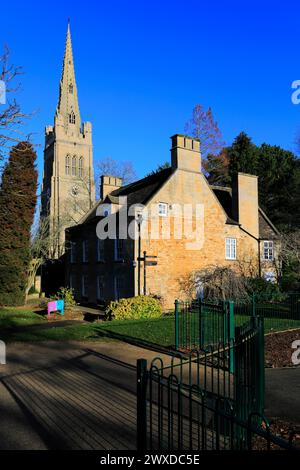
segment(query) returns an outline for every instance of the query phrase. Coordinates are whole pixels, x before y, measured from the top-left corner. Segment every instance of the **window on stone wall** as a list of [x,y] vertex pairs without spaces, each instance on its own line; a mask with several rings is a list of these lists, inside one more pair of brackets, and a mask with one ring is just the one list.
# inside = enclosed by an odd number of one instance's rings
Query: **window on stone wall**
[[115,239],[114,242],[114,255],[115,261],[123,261],[124,257],[124,240],[122,239]]
[[97,300],[103,301],[104,299],[104,276],[97,275]]
[[88,262],[89,258],[88,247],[89,249],[88,242],[89,241],[85,240],[82,243],[82,260],[84,263]]
[[70,83],[69,86],[69,93],[72,94],[73,94],[74,88],[72,83]]
[[78,157],[74,156],[72,158],[72,176],[76,176],[77,172],[77,158]]
[[83,157],[80,157],[78,163],[78,176],[81,177],[83,176]]
[[69,279],[69,286],[71,290],[72,288],[73,292],[74,294],[76,289],[75,280],[75,275],[72,273],[71,272]]
[[81,279],[81,291],[82,297],[88,297],[88,292],[89,280],[88,275],[84,274]]
[[69,123],[71,124],[75,124],[76,122],[75,112],[74,114],[73,110],[69,115]]
[[226,238],[225,241],[225,256],[227,260],[236,260],[236,239],[234,238]]
[[65,174],[68,175],[70,174],[70,157],[68,154],[65,159]]
[[97,261],[104,261],[105,257],[104,244],[104,240],[100,239],[97,238]]
[[274,246],[273,241],[264,241],[263,244],[263,260],[268,261],[272,261],[274,258]]
[[71,263],[75,263],[76,261],[76,244],[75,242],[71,242],[70,245],[70,261]]
[[166,217],[168,214],[168,204],[166,203],[160,202],[158,205],[158,210],[159,216]]
[[118,275],[114,277],[114,284],[115,296],[115,300],[120,300],[124,295],[124,280],[123,276]]

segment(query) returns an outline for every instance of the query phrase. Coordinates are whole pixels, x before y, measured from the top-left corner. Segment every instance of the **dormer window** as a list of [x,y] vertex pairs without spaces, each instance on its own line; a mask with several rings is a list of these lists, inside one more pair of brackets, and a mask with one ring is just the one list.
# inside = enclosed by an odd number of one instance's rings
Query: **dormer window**
[[73,94],[73,90],[74,90],[72,82],[70,85],[69,83],[69,93],[72,94]]
[[72,111],[69,115],[69,123],[71,124],[75,124],[76,120],[76,118],[74,112]]

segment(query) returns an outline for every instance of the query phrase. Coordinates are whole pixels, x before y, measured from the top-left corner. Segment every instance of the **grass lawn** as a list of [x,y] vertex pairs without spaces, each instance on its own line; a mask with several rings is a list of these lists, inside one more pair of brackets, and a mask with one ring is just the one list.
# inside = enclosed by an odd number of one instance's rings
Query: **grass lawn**
[[[69,325],[60,325],[60,321],[49,323],[46,318],[29,310],[21,310],[13,308],[2,308],[0,311],[0,339],[8,342],[17,341],[30,341],[28,342],[51,340],[63,341],[74,340],[82,341],[87,340],[96,340],[105,341],[115,339],[131,341],[137,341],[142,343],[170,347],[174,346],[175,326],[174,316],[166,316],[161,318],[142,320],[123,320],[107,322],[83,323],[80,322]],[[280,319],[281,318],[271,319],[265,318],[265,333],[293,328],[300,328],[300,321]],[[236,315],[236,325],[243,324],[249,317],[242,315]],[[196,326],[196,322],[192,322]]]

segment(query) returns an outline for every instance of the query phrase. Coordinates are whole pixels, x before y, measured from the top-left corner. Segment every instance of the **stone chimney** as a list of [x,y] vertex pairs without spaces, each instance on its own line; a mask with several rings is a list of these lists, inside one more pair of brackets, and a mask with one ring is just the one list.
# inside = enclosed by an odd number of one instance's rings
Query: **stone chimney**
[[259,225],[258,202],[258,180],[257,176],[243,173],[239,173],[233,178],[232,185],[232,209],[233,219],[237,221],[247,231],[256,238],[259,238]]
[[201,172],[201,164],[200,143],[199,139],[194,138],[180,134],[176,134],[171,137],[172,141],[171,155],[172,167],[175,169],[177,169],[195,172]]
[[115,190],[120,188],[122,185],[122,178],[106,175],[102,175],[101,178],[100,193],[100,197],[102,200],[110,193]]

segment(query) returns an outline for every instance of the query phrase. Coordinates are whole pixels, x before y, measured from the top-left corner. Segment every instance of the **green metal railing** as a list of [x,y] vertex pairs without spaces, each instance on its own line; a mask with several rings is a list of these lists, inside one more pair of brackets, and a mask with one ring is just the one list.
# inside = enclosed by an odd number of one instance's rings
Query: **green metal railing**
[[221,342],[224,343],[234,338],[234,304],[230,301],[216,303],[199,300],[189,302],[185,302],[175,301],[175,346],[176,350],[180,349],[189,350],[200,347],[202,349],[213,345],[217,345]]
[[204,349],[212,345],[216,345],[220,342],[226,342],[234,339],[235,333],[235,328],[240,327],[249,321],[249,318],[258,316],[264,318],[266,330],[270,331],[278,329],[300,328],[300,294],[294,293],[286,294],[285,300],[278,302],[264,301],[259,303],[254,295],[248,303],[241,303],[229,301],[212,302],[200,299],[189,302],[175,301],[175,346],[176,350],[187,351],[196,348]]
[[283,301],[270,301],[266,299],[265,301],[258,301],[255,295],[253,295],[251,300],[247,303],[241,303],[235,302],[234,311],[235,316],[239,321],[243,321],[246,316],[260,316],[264,318],[269,330],[276,329],[283,329],[287,328],[300,327],[300,293],[287,293]]
[[[198,349],[191,352],[188,356],[178,353],[166,364],[160,357],[155,358],[148,367],[146,360],[140,359],[137,363],[137,446],[139,451],[190,450],[251,449],[255,447],[260,439],[259,449],[263,446],[267,449],[275,448],[294,449],[291,443],[272,435],[269,424],[263,415],[264,401],[264,380],[263,319],[253,318],[245,325],[237,330],[235,340],[209,347],[202,351]],[[231,368],[231,357],[235,362]]]

